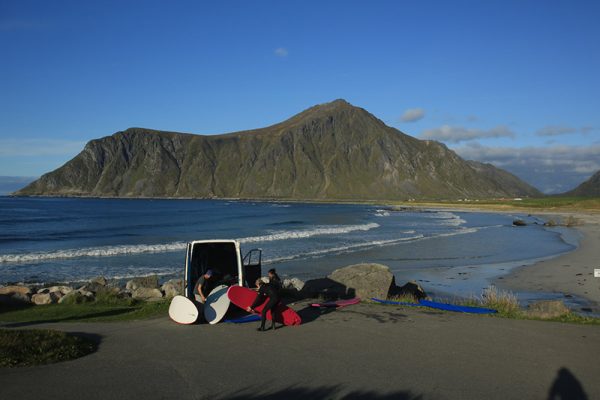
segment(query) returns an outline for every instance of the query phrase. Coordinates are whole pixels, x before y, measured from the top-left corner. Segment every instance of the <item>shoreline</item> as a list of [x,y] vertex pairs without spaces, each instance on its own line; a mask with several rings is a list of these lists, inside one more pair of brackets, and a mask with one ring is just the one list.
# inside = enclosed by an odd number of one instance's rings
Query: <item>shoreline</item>
[[598,216],[593,217],[585,225],[574,227],[581,235],[578,247],[572,251],[558,256],[529,265],[517,267],[513,269],[501,279],[496,278],[492,282],[499,288],[514,291],[529,292],[533,294],[551,293],[563,296],[563,300],[568,300],[574,296],[587,300],[588,304],[585,308],[590,308],[593,313],[600,313],[600,278],[594,278],[594,268],[600,268],[600,261],[597,256],[600,243],[600,225]]

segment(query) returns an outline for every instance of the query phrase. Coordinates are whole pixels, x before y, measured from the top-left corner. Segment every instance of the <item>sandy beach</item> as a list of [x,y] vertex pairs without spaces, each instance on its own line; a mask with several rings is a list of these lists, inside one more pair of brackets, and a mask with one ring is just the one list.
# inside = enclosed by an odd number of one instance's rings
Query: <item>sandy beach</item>
[[[588,303],[585,308],[590,308],[595,313],[600,313],[600,278],[594,278],[594,269],[600,268],[600,214],[594,213],[562,213],[558,218],[566,218],[571,215],[584,223],[575,227],[581,234],[581,239],[578,248],[573,251],[563,255],[531,265],[516,268],[507,275],[494,281],[498,287],[515,291],[551,293],[563,294],[567,296],[575,296],[586,299]],[[545,219],[557,218],[555,214],[548,213],[535,213]]]

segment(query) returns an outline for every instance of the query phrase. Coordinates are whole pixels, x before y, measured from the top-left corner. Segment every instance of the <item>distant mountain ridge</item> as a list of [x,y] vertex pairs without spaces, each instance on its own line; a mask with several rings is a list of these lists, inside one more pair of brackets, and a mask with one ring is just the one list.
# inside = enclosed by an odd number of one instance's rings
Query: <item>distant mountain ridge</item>
[[582,183],[574,189],[564,194],[568,196],[587,197],[600,197],[600,171],[598,171],[587,180]]
[[312,107],[283,122],[264,128],[227,134],[207,136],[133,128],[88,143],[81,153],[61,167],[47,174],[15,194],[23,195],[141,197],[246,198],[315,200],[324,199],[353,200],[374,200],[420,198],[473,198],[537,196],[541,193],[515,176],[490,165],[464,160],[439,142],[416,139],[388,126],[362,108],[355,107],[343,100],[336,101]]

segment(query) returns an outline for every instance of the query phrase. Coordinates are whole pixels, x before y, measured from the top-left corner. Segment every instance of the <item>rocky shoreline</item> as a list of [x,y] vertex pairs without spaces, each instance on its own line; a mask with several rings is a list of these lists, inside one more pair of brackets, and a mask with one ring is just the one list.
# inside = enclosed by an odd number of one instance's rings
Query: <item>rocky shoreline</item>
[[[171,279],[161,284],[157,275],[137,277],[124,282],[120,280],[109,280],[102,276],[74,285],[56,283],[51,285],[19,284],[0,286],[0,304],[16,306],[23,305],[78,304],[92,302],[102,298],[131,299],[141,301],[159,301],[183,294],[183,279]],[[384,299],[391,295],[409,295],[418,299],[426,297],[425,291],[416,284],[408,284],[401,287],[396,286],[393,274],[388,267],[380,264],[357,264],[337,269],[326,277],[304,282],[297,278],[283,279],[282,286],[284,296],[295,299],[320,297],[326,299],[334,299],[356,297],[367,299],[374,297]]]

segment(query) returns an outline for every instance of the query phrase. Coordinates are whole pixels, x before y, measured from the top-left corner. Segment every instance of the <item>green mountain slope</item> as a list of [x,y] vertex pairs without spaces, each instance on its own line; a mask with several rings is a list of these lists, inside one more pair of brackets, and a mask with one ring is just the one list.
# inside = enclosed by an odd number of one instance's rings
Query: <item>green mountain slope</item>
[[582,183],[574,189],[564,194],[568,196],[587,197],[600,197],[600,170],[587,180]]
[[310,108],[283,122],[266,128],[222,135],[206,136],[132,128],[101,139],[90,141],[79,155],[58,169],[43,176],[15,194],[23,195],[100,196],[135,197],[264,198],[310,199],[337,199],[478,198],[541,195],[537,190],[509,174],[492,166],[466,161],[438,142],[418,140],[386,125],[371,114],[342,100],[332,102]]

